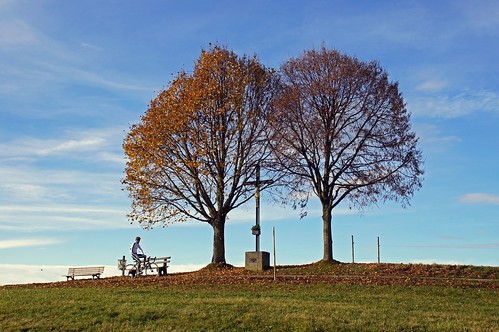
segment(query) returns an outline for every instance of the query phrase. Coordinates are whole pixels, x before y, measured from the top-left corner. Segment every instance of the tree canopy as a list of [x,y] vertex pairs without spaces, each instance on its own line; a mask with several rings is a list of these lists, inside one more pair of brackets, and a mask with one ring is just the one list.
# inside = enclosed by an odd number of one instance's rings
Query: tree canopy
[[128,159],[123,182],[132,200],[132,212],[128,215],[132,221],[137,221],[147,228],[157,224],[164,225],[189,218],[210,224],[214,230],[212,263],[225,263],[224,227],[228,213],[246,202],[252,197],[253,189],[243,184],[254,176],[256,166],[269,157],[266,116],[275,90],[275,73],[263,66],[256,57],[239,56],[224,47],[214,46],[202,51],[191,74],[181,71],[165,90],[152,100],[149,108],[138,124],[132,125],[124,143],[124,149]]
[[267,181],[262,187],[282,185],[288,187],[289,199],[305,207],[309,197],[316,194],[322,205],[324,253],[323,260],[332,260],[332,212],[343,200],[359,209],[381,201],[392,200],[407,205],[422,181],[422,154],[418,147],[418,139],[410,124],[410,116],[396,82],[389,81],[388,76],[378,62],[366,62],[330,49],[310,50],[285,62],[278,73],[262,65],[256,57],[240,56],[224,47],[211,46],[209,50],[202,50],[192,73],[180,71],[166,89],[153,100],[138,124],[132,125],[123,146],[128,159],[123,182],[132,200],[131,220],[141,223],[144,228],[192,219],[210,224],[213,229],[213,250],[212,263],[225,263],[225,225],[229,212],[245,203],[252,197],[253,188],[246,185],[254,177],[257,166],[262,164],[267,179],[280,181]]
[[275,108],[270,117],[273,136],[272,141],[277,158],[280,162],[280,171],[287,175],[287,183],[294,197],[302,197],[305,202],[312,193],[318,197],[322,205],[324,251],[323,260],[332,260],[332,210],[345,199],[358,208],[381,201],[392,200],[407,204],[415,191],[421,187],[422,167],[422,155],[417,146],[418,140],[410,125],[410,116],[396,82],[389,82],[387,74],[377,62],[364,62],[334,50],[323,48],[304,52],[300,57],[290,59],[281,66],[281,85],[279,93],[274,102]]

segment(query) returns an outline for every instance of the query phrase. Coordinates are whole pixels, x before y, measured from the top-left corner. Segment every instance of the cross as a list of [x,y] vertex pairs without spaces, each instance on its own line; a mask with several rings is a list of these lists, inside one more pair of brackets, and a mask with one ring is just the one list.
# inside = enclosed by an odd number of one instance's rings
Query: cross
[[[260,166],[258,163],[256,166],[256,181],[247,181],[242,184],[247,185],[253,185],[255,188],[256,211],[256,225],[259,226],[260,224],[260,185],[263,184],[270,184],[274,182],[271,180],[260,180]],[[256,234],[256,251],[259,252],[260,250],[260,234]]]

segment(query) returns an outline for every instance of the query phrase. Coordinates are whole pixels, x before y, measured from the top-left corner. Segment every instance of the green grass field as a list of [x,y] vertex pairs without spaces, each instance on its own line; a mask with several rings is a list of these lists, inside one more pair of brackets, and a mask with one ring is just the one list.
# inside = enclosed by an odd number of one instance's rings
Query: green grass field
[[355,284],[310,279],[284,278],[275,282],[270,277],[259,278],[243,273],[252,278],[240,279],[237,275],[213,275],[206,277],[195,275],[137,278],[111,278],[18,287],[0,287],[0,331],[130,331],[134,330],[149,331],[499,331],[499,291],[496,280],[488,284],[451,285],[369,284],[362,282]]

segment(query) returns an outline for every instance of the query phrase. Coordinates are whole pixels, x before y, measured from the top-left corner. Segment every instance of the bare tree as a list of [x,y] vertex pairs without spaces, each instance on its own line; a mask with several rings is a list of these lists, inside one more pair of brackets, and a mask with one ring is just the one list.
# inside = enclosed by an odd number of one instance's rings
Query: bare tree
[[266,138],[266,113],[273,94],[275,73],[261,65],[256,57],[240,57],[231,51],[219,46],[215,46],[206,51],[202,51],[192,74],[181,71],[167,89],[160,93],[153,101],[139,123],[132,126],[124,142],[124,149],[128,159],[123,182],[132,200],[132,211],[129,215],[130,219],[143,224],[146,229],[156,224],[164,225],[189,218],[210,224],[214,231],[212,263],[225,263],[225,225],[228,213],[246,202],[252,197],[253,189],[243,184],[254,177],[256,166],[268,156],[268,142]]
[[398,83],[389,81],[387,74],[376,61],[367,63],[336,51],[324,48],[305,52],[300,56],[289,60],[281,66],[281,79],[282,87],[275,101],[275,109],[271,116],[273,146],[282,171],[287,175],[287,182],[293,197],[301,197],[303,208],[311,192],[318,197],[322,205],[324,251],[323,261],[332,261],[332,211],[341,201],[348,200],[352,206],[359,208],[382,201],[390,200],[399,201],[406,207],[415,191],[421,187],[422,167],[422,155],[417,146],[418,140],[410,125],[410,114],[398,89]]

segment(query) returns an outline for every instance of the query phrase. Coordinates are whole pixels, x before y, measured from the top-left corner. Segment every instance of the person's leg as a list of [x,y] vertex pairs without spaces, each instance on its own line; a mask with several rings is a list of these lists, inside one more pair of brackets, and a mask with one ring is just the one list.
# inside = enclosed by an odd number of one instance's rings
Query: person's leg
[[139,273],[142,274],[142,271],[145,269],[147,269],[147,262],[146,260],[147,256],[143,254],[137,254],[137,255],[139,259]]
[[141,274],[142,266],[142,257],[140,256],[144,256],[142,254],[134,253],[132,253],[132,258],[134,259],[136,268],[136,274],[139,275]]

